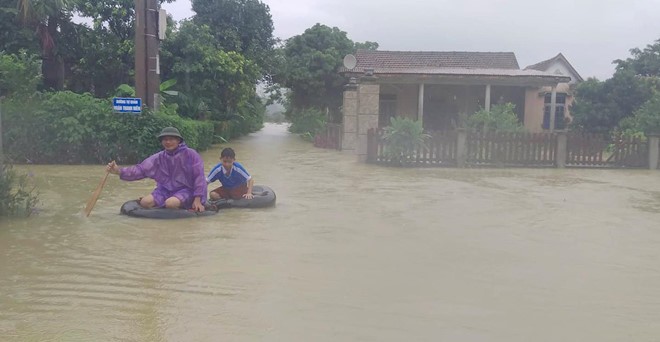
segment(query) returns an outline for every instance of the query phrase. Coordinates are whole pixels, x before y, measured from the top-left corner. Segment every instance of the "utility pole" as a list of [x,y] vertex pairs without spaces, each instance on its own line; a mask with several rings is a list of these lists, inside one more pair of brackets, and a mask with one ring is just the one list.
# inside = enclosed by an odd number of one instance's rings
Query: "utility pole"
[[4,96],[0,96],[0,173],[1,175],[4,171],[4,156],[3,143],[2,122],[2,102],[5,97]]
[[156,110],[159,102],[158,97],[160,92],[159,65],[159,52],[158,19],[159,14],[158,5],[158,0],[135,0],[136,25],[135,44],[135,84],[136,96],[142,99],[146,106]]

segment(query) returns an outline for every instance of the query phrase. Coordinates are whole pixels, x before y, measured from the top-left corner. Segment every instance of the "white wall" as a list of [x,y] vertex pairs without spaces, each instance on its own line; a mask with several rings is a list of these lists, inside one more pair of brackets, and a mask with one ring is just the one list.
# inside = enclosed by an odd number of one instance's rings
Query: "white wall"
[[570,80],[569,84],[573,84],[577,83],[577,75],[574,75],[566,65],[560,61],[554,61],[546,71],[546,72],[554,74],[557,74],[557,70],[562,75],[571,77],[571,82]]

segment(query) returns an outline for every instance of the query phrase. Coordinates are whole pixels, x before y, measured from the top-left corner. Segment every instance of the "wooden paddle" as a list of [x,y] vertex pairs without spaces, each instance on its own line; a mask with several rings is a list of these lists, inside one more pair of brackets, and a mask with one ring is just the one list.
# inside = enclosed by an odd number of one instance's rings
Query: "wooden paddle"
[[107,171],[104,177],[101,182],[97,187],[91,198],[88,201],[84,211],[85,211],[85,217],[89,217],[90,214],[97,201],[100,194],[105,184],[109,174],[109,171]]

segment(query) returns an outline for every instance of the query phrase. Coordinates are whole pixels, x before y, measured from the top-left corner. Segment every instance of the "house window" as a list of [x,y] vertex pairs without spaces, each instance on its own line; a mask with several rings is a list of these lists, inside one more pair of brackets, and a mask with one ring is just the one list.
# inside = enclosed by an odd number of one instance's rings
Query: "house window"
[[390,118],[396,116],[397,99],[396,95],[392,94],[380,94],[379,103],[379,128],[389,126],[390,122]]
[[[566,125],[565,119],[566,93],[556,93],[556,106],[555,125],[555,129],[564,129]],[[545,95],[545,100],[543,121],[542,128],[545,129],[550,129],[551,98],[551,94],[549,93]]]

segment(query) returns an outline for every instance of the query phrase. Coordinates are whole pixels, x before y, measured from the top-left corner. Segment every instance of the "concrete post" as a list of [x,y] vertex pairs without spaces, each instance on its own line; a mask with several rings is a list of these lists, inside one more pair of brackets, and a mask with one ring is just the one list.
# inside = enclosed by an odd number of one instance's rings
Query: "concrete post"
[[485,102],[484,107],[487,112],[490,111],[491,101],[491,85],[489,84],[490,85],[486,85],[485,100]]
[[356,151],[359,161],[366,161],[367,155],[368,135],[368,130],[372,128],[377,129],[378,127],[379,111],[380,89],[380,85],[373,82],[375,78],[371,77],[364,77],[358,87],[358,104],[357,127],[357,147]]
[[459,128],[457,131],[457,148],[456,153],[457,163],[457,167],[462,168],[466,166],[467,156],[467,130],[463,128]]
[[649,165],[649,169],[654,170],[658,169],[658,164],[660,157],[660,135],[652,134],[647,135],[648,141]]
[[145,25],[146,53],[147,61],[146,60],[147,70],[147,87],[146,102],[148,107],[156,111],[159,109],[160,84],[159,57],[159,52],[160,42],[158,38],[158,26],[159,4],[158,0],[146,0]]
[[417,120],[423,124],[424,104],[425,83],[422,83],[420,85],[419,83],[418,98],[418,109]]
[[345,86],[343,97],[342,116],[343,114],[342,150],[346,153],[355,154],[357,149],[358,107],[358,86],[356,81],[353,77],[349,84]]
[[147,86],[147,42],[145,38],[146,16],[146,0],[135,0],[135,36],[134,45],[135,81],[135,87],[136,97],[142,98],[143,105],[147,104],[148,93]]
[[135,84],[136,96],[142,98],[144,104],[151,109],[155,109],[158,98],[157,96],[160,92],[159,63],[158,15],[158,1],[154,0],[135,0],[136,28],[135,39]]
[[4,98],[4,96],[0,96],[0,175],[4,170],[4,157],[3,142],[2,123],[2,102]]
[[565,168],[566,164],[567,154],[567,131],[558,131],[557,134],[557,147],[555,164],[557,168]]

